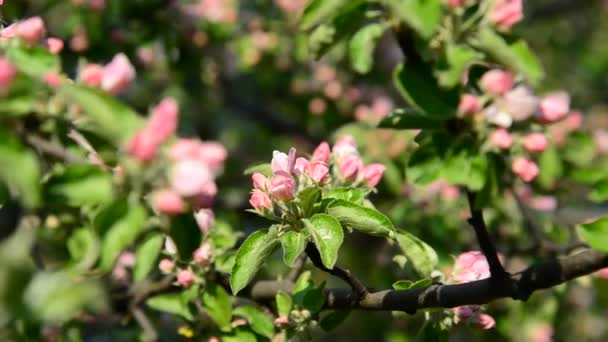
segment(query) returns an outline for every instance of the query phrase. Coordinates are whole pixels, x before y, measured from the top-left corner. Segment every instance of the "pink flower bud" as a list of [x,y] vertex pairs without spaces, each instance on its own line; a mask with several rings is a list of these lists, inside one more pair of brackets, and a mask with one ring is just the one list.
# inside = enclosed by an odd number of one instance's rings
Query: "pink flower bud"
[[350,180],[356,178],[363,165],[361,160],[358,156],[354,155],[350,155],[343,158],[339,163],[339,171],[343,178]]
[[354,138],[351,136],[343,136],[334,144],[333,149],[333,153],[339,156],[346,155],[358,155],[358,150]]
[[164,98],[152,111],[152,115],[148,124],[148,129],[151,133],[156,141],[160,142],[166,139],[174,133],[177,127],[178,119],[178,112],[179,108],[177,102],[172,98]]
[[126,251],[122,253],[121,253],[117,261],[117,265],[121,266],[122,267],[131,268],[135,265],[136,259],[134,252]]
[[298,175],[302,175],[308,171],[310,166],[310,162],[307,159],[300,157],[296,159],[294,169],[294,174]]
[[125,90],[135,77],[135,70],[126,55],[121,52],[113,57],[112,61],[103,68],[103,75],[101,83],[101,88],[112,94],[117,94]]
[[44,75],[44,79],[47,85],[52,88],[57,88],[61,85],[62,79],[60,75],[55,72],[49,72]]
[[504,99],[504,105],[511,118],[516,121],[522,121],[531,117],[538,109],[540,100],[536,97],[528,87],[520,85],[505,94]]
[[530,182],[539,175],[539,168],[534,162],[522,157],[518,157],[513,161],[512,166],[512,171],[517,175],[525,182]]
[[454,311],[459,321],[462,321],[470,319],[475,313],[471,306],[465,305],[466,306],[461,306],[454,308]]
[[15,67],[5,58],[0,58],[0,90],[4,91],[9,88],[13,81],[15,77],[17,72]]
[[103,66],[96,64],[88,64],[83,67],[80,73],[80,78],[81,82],[82,82],[88,86],[92,87],[96,87],[100,86],[103,76]]
[[62,50],[64,46],[64,44],[62,40],[58,38],[53,37],[49,37],[46,41],[46,44],[48,48],[51,53],[56,55],[60,53]]
[[496,96],[504,94],[509,91],[513,87],[514,79],[514,75],[510,72],[497,69],[493,69],[488,71],[481,77],[480,82],[480,86],[484,91],[493,96]]
[[284,315],[283,315],[275,318],[274,323],[275,325],[280,326],[284,326],[288,324],[289,324],[289,320],[288,316]]
[[567,115],[570,109],[570,98],[568,94],[564,92],[558,92],[547,95],[542,98],[540,105],[540,119],[542,122],[549,123],[557,121],[561,119],[566,115]]
[[252,194],[249,201],[253,208],[259,211],[263,211],[272,209],[272,202],[268,195],[264,192],[257,190],[255,190]]
[[477,112],[481,109],[481,106],[479,100],[475,95],[469,94],[465,94],[461,96],[458,108],[458,112],[461,114],[473,114]]
[[476,324],[479,328],[485,330],[492,329],[495,325],[495,321],[493,317],[487,314],[482,313],[477,317]]
[[176,215],[182,213],[186,210],[186,205],[181,196],[177,193],[172,190],[167,189],[157,191],[152,194],[152,205],[154,209],[158,212],[162,214],[171,215]]
[[[267,177],[260,173],[254,173],[252,176],[252,180],[254,188],[255,189],[263,191],[267,191],[267,190],[269,186],[269,181]],[[296,164],[296,170],[297,168],[297,162]]]
[[455,262],[455,266],[460,269],[468,269],[472,267],[477,261],[483,259],[485,260],[485,256],[479,251],[470,251],[468,252],[462,253],[456,258]]
[[36,16],[36,17],[29,18],[23,21],[19,22],[17,28],[17,32],[18,36],[30,44],[35,44],[42,39],[46,32],[45,25],[43,21],[40,17]]
[[548,142],[544,134],[540,133],[531,133],[524,138],[523,144],[525,149],[531,152],[540,152],[544,151],[547,147]]
[[323,99],[319,97],[314,97],[316,98],[311,99],[308,105],[308,108],[311,113],[315,115],[320,115],[324,113],[326,111],[327,107],[327,102]]
[[311,162],[313,163],[317,161],[320,161],[327,164],[329,163],[330,153],[330,147],[328,143],[326,142],[321,142],[314,151],[312,156],[311,158]]
[[82,28],[76,30],[69,43],[71,50],[78,53],[86,51],[89,47],[89,41],[86,30]]
[[522,0],[496,0],[495,5],[492,9],[489,16],[490,20],[494,23],[501,29],[505,30],[509,29],[514,25],[523,19],[523,9]]
[[278,201],[287,201],[292,200],[295,192],[295,182],[292,176],[285,172],[279,172],[273,175],[269,189],[269,193],[272,198]]
[[208,243],[205,243],[193,252],[193,260],[198,264],[204,265],[208,264],[211,258],[212,254],[211,247]]
[[212,175],[207,164],[199,160],[192,159],[189,159],[176,162],[170,170],[169,179],[172,188],[181,195],[187,197],[199,194],[203,189],[205,185],[213,180]]
[[564,122],[567,128],[571,130],[576,130],[580,128],[582,126],[583,122],[583,116],[581,112],[575,111],[577,112],[570,112],[566,118],[565,118]]
[[198,226],[201,231],[206,234],[214,223],[214,214],[212,210],[208,209],[200,209],[194,213],[194,216]]
[[178,274],[177,275],[177,283],[181,286],[186,288],[191,286],[194,282],[194,275],[192,271],[188,270],[180,270]]
[[312,180],[316,183],[320,185],[324,182],[328,174],[329,170],[326,164],[320,161],[318,161],[311,164],[309,173]]
[[169,158],[175,161],[187,159],[198,159],[200,155],[200,151],[202,143],[199,139],[185,139],[181,138],[171,145],[169,149]]
[[289,156],[286,154],[282,152],[278,151],[274,151],[273,153],[273,157],[271,161],[271,169],[273,174],[280,172],[284,172],[289,174],[292,172],[289,168]]
[[553,339],[554,330],[552,326],[550,324],[546,323],[541,323],[533,328],[530,341],[533,342],[551,342],[555,339]]
[[175,266],[173,262],[174,261],[172,261],[168,259],[162,259],[159,263],[159,269],[162,273],[167,274],[172,272]]
[[446,186],[442,188],[440,193],[441,197],[444,201],[454,201],[460,197],[460,191],[458,187],[456,186]]
[[460,7],[462,7],[466,4],[466,0],[447,0],[448,6],[453,9]]
[[502,128],[500,128],[491,133],[490,138],[490,142],[495,146],[501,149],[508,149],[512,147],[513,141],[511,136],[506,129]]
[[158,145],[152,135],[146,130],[142,130],[133,137],[128,144],[127,153],[141,162],[147,162],[152,160],[156,155],[158,149]]
[[375,187],[380,181],[386,169],[384,165],[377,163],[371,164],[365,167],[362,171],[364,179],[367,185],[371,187]]
[[195,195],[191,199],[191,203],[194,209],[211,208],[217,194],[217,185],[213,182],[205,183],[199,193]]
[[18,23],[14,23],[4,28],[0,31],[0,38],[3,40],[11,39],[17,36],[17,31]]

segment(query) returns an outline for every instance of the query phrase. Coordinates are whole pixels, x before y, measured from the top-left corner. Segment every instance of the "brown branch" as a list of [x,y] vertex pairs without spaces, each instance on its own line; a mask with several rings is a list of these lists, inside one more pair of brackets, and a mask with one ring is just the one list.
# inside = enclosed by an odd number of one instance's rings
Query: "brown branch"
[[[415,312],[419,309],[428,308],[450,308],[465,305],[479,305],[503,298],[510,298],[526,301],[533,292],[555,286],[577,277],[591,273],[608,266],[608,256],[592,250],[586,250],[572,256],[551,260],[531,266],[522,272],[510,275],[504,280],[508,286],[496,286],[496,282],[490,278],[463,284],[443,285],[434,285],[424,288],[408,290],[387,290],[369,293],[360,299],[354,291],[347,289],[325,289],[326,301],[324,309],[352,309]],[[279,290],[289,292],[293,289],[293,283],[288,281],[260,281],[253,286],[250,294],[252,299],[259,301],[271,301]]]
[[289,273],[286,278],[290,281],[295,282],[300,275],[301,275],[305,268],[307,260],[308,259],[306,255],[302,254],[303,255],[300,255],[296,261],[294,266]]
[[129,309],[132,315],[142,329],[145,337],[147,341],[158,341],[159,337],[157,332],[154,326],[145,313],[142,309],[136,306],[133,306]]
[[24,140],[33,147],[42,153],[52,156],[70,163],[87,163],[86,159],[72,153],[67,150],[62,146],[54,143],[34,134],[27,134]]

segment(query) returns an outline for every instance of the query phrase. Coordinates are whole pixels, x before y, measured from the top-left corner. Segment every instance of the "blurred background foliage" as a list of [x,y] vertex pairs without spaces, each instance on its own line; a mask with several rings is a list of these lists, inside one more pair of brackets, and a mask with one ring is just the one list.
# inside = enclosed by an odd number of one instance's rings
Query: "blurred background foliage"
[[[344,133],[355,136],[367,162],[376,161],[387,164],[387,171],[374,199],[380,209],[389,215],[396,225],[410,231],[434,247],[446,268],[452,264],[452,257],[475,246],[472,230],[465,229],[467,212],[465,199],[438,186],[433,190],[417,188],[407,182],[405,168],[415,133],[379,130],[372,128],[379,119],[401,105],[390,81],[393,67],[403,58],[390,33],[381,38],[372,73],[362,76],[351,71],[345,45],[339,45],[319,61],[312,60],[306,35],[298,30],[296,12],[282,9],[305,1],[234,0],[227,10],[235,12],[216,20],[203,19],[188,8],[196,2],[163,0],[107,0],[102,8],[95,8],[100,2],[81,0],[7,0],[0,11],[4,22],[36,15],[44,17],[50,34],[67,42],[62,54],[63,69],[75,79],[79,65],[88,62],[106,63],[118,52],[125,52],[137,69],[136,82],[119,98],[143,114],[164,95],[172,95],[180,101],[181,110],[180,135],[219,140],[229,149],[229,156],[224,173],[218,180],[219,196],[214,209],[217,215],[237,230],[248,233],[263,227],[264,221],[246,212],[250,178],[242,174],[244,166],[271,159],[272,150],[285,150],[294,145],[301,153],[309,153],[322,140],[333,141]],[[608,95],[608,2],[604,0],[526,0],[526,19],[515,30],[531,44],[545,66],[547,76],[539,90],[564,89],[572,93],[574,107],[586,113],[586,126],[591,129],[607,128]],[[608,281],[592,277],[585,278],[536,294],[526,304],[505,300],[490,304],[489,311],[499,324],[495,330],[481,331],[460,327],[451,332],[453,340],[508,341],[547,341],[545,333],[553,328],[557,341],[583,340],[600,341],[608,339],[608,326],[604,323],[608,310]],[[423,312],[415,316],[360,311],[352,313],[345,323],[332,333],[315,335],[315,341],[413,341],[423,321]],[[392,258],[396,250],[381,239],[352,234],[342,248],[339,263],[348,266],[372,288],[387,288],[405,272]],[[598,212],[585,198],[585,192],[569,188],[562,202],[572,205],[551,213],[532,212],[534,217],[557,242],[569,239],[567,227]],[[531,259],[517,254],[516,249],[529,243],[518,223],[522,218],[515,216],[505,220],[505,211],[487,212],[492,234],[501,237],[498,247],[509,259],[510,270],[522,269]],[[0,288],[19,286],[19,275],[34,267],[23,252],[32,239],[31,231],[2,242],[0,250]],[[78,332],[65,327],[70,340],[133,340],[136,333],[118,322],[109,320],[86,321],[86,328]],[[66,298],[74,296],[93,305],[107,305],[94,300],[100,290],[93,285],[79,287],[83,293],[72,293],[69,284],[55,284],[66,288]],[[35,305],[38,315],[62,315],[61,300]],[[277,256],[262,277],[287,272]],[[183,339],[175,333],[175,326],[168,323],[162,337],[168,340]],[[42,233],[47,240],[59,243],[61,236],[52,230]],[[326,279],[331,286],[343,285],[317,271],[317,279]],[[35,279],[48,287],[54,279]],[[42,296],[31,283],[32,296]]]

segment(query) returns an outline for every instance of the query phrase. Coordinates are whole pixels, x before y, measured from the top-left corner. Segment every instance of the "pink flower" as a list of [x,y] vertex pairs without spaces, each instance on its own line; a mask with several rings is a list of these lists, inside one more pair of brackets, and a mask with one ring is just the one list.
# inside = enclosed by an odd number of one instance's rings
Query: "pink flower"
[[510,29],[514,25],[523,19],[523,9],[522,0],[496,0],[495,5],[490,13],[490,20],[496,24],[499,28],[505,30]]
[[88,0],[89,3],[88,4],[91,9],[100,12],[98,11],[102,11],[105,7],[105,0]]
[[228,152],[224,146],[220,143],[207,141],[208,142],[202,142],[199,148],[199,158],[207,163],[214,174],[216,175],[220,173],[223,167],[223,164],[227,157]]
[[453,309],[459,321],[463,321],[472,318],[475,313],[475,312],[471,306],[466,305],[464,306],[460,306]]
[[572,130],[576,130],[580,128],[582,126],[583,122],[583,116],[581,112],[575,111],[577,112],[570,112],[566,118],[564,119],[564,123],[567,127],[568,129]]
[[186,139],[180,138],[174,143],[170,146],[169,151],[169,158],[175,161],[186,159],[195,159],[199,158],[202,142],[197,139]]
[[468,269],[472,267],[477,261],[483,259],[485,260],[485,256],[479,251],[471,251],[463,253],[462,253],[457,257],[455,261],[455,265],[457,268],[464,269]]
[[291,148],[289,152],[289,155],[279,151],[273,151],[273,157],[271,161],[271,169],[273,174],[281,172],[284,172],[290,175],[293,171],[293,167],[295,166],[295,149]]
[[199,193],[195,195],[190,199],[192,204],[193,208],[197,209],[206,208],[211,208],[217,194],[217,185],[213,181],[205,183]]
[[557,200],[554,196],[534,196],[526,201],[527,205],[536,210],[548,212],[556,211],[558,205]]
[[49,72],[44,75],[44,79],[48,86],[52,88],[58,88],[61,84],[62,80],[60,75],[55,72]]
[[356,155],[349,155],[341,159],[339,163],[339,171],[343,178],[348,179],[346,180],[351,180],[357,177],[359,171],[363,165],[361,159]]
[[14,23],[4,28],[0,31],[0,38],[4,40],[9,39],[11,39],[17,36],[17,31],[18,23]]
[[64,43],[61,39],[53,37],[49,37],[46,41],[46,44],[48,48],[51,53],[56,55],[60,53],[64,47]]
[[531,152],[540,152],[544,151],[547,147],[547,140],[543,133],[531,133],[524,138],[523,144],[525,149]]
[[284,326],[288,324],[289,323],[289,319],[288,316],[284,315],[280,316],[279,316],[274,320],[274,324],[278,326]]
[[293,14],[297,13],[302,9],[303,9],[306,4],[307,0],[274,0],[274,3],[283,11],[288,14]]
[[103,68],[103,76],[101,82],[101,88],[112,94],[117,94],[125,90],[135,77],[135,70],[126,55],[121,52],[113,57],[112,61]]
[[253,208],[259,211],[263,211],[267,210],[272,209],[272,202],[268,195],[264,192],[255,189],[251,196],[249,201]]
[[301,175],[307,172],[310,166],[310,163],[307,159],[300,157],[296,159],[294,169],[294,174],[299,175]]
[[199,160],[191,159],[179,161],[174,164],[170,171],[169,180],[172,187],[176,192],[183,196],[187,197],[196,195],[202,191],[205,185],[213,180],[212,175],[206,163]]
[[152,194],[152,205],[156,211],[162,214],[171,215],[176,215],[182,213],[186,210],[186,205],[181,196],[177,193],[172,190],[167,189],[157,191]]
[[516,121],[522,121],[531,117],[538,109],[540,101],[532,92],[528,87],[520,85],[511,90],[504,95],[504,104],[511,118]]
[[457,283],[466,283],[474,281],[479,280],[479,278],[478,274],[470,270],[463,270],[455,275],[453,280]]
[[533,328],[533,329],[531,333],[531,342],[552,342],[553,340],[554,329],[553,328],[550,324],[546,323],[542,323]]
[[69,44],[71,49],[76,52],[82,52],[86,51],[89,47],[89,41],[86,30],[82,28],[76,30],[74,34],[70,40],[70,44]]
[[328,167],[325,163],[320,161],[316,161],[310,165],[310,171],[309,171],[311,179],[316,183],[318,184],[322,184],[325,180],[327,176],[329,171]]
[[325,100],[319,97],[314,97],[316,98],[311,99],[309,103],[308,108],[311,113],[316,115],[320,115],[324,113],[325,112],[327,108],[327,104]]
[[103,76],[104,71],[102,66],[97,64],[88,64],[83,67],[80,73],[80,80],[85,84],[91,87],[97,87],[101,84]]
[[17,73],[16,68],[5,58],[0,57],[0,90],[4,91],[9,88],[13,81]]
[[460,195],[460,191],[458,187],[456,186],[444,186],[440,193],[442,199],[446,201],[453,201],[457,199]]
[[212,225],[214,224],[214,214],[212,210],[210,209],[198,209],[194,214],[195,219],[199,228],[203,233],[207,233]]
[[205,243],[202,245],[194,251],[193,256],[193,260],[198,264],[204,265],[208,264],[211,258],[212,254],[211,247],[208,243]]
[[493,69],[488,71],[481,77],[480,82],[480,87],[486,92],[491,95],[496,96],[504,94],[509,91],[513,87],[514,81],[514,75],[510,72],[497,69]]
[[173,98],[164,98],[152,111],[152,115],[148,124],[148,129],[156,141],[161,142],[171,136],[176,131],[178,120],[178,113],[179,109],[178,104]]
[[311,158],[311,162],[321,161],[327,164],[329,163],[330,153],[330,147],[328,143],[326,142],[322,142],[315,149]]
[[269,181],[267,177],[260,173],[254,173],[252,176],[252,180],[254,188],[258,190],[265,191],[267,190],[269,185]]
[[133,137],[128,144],[127,151],[129,155],[142,162],[147,162],[152,160],[156,155],[158,149],[158,145],[156,141],[152,135],[146,130],[142,130]]
[[501,149],[508,149],[512,147],[513,141],[511,136],[506,129],[502,128],[500,128],[491,133],[490,138],[490,142],[495,146]]
[[447,0],[448,6],[454,9],[455,8],[462,7],[466,4],[466,0]]
[[177,275],[177,283],[181,286],[186,288],[191,286],[194,282],[194,275],[192,271],[188,270],[180,270]]
[[36,16],[25,20],[18,23],[17,30],[17,35],[28,43],[33,45],[37,43],[44,36],[46,32],[44,21],[40,17]]
[[363,168],[362,173],[366,184],[371,187],[375,187],[380,181],[386,169],[384,165],[378,163],[374,163],[367,166]]
[[542,122],[549,123],[557,121],[561,119],[569,113],[570,107],[570,99],[569,95],[565,92],[557,92],[547,95],[542,98],[540,105],[540,119]]
[[167,274],[172,272],[175,266],[173,262],[173,261],[170,260],[165,258],[166,259],[162,259],[159,263],[159,269],[162,273]]
[[475,95],[469,94],[463,94],[461,97],[460,102],[458,108],[458,112],[461,114],[473,114],[477,112],[481,109],[481,106],[479,100]]
[[292,176],[285,172],[279,171],[273,175],[269,189],[269,193],[272,198],[278,201],[287,201],[292,200],[295,192],[295,182]]
[[487,314],[481,313],[477,318],[475,322],[477,326],[481,329],[485,330],[492,329],[495,325],[495,321],[493,317]]
[[354,138],[351,136],[343,136],[334,144],[333,149],[333,153],[339,156],[346,155],[358,155],[357,147]]
[[522,157],[517,157],[512,163],[512,171],[517,175],[525,182],[530,182],[539,175],[539,168],[534,162]]

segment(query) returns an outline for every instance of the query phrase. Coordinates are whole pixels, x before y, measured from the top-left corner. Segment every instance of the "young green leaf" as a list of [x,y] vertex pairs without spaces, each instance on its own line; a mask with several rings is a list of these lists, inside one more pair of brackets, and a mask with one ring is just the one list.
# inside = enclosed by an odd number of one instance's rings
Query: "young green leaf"
[[251,175],[255,173],[260,173],[268,177],[272,174],[271,166],[270,163],[263,163],[261,164],[257,164],[249,167],[245,169],[246,170],[242,173],[245,175]]
[[105,204],[109,202],[113,199],[113,189],[112,178],[110,174],[92,165],[67,165],[63,170],[52,175],[47,182],[45,188],[45,197],[47,201],[54,201],[78,207],[85,205],[94,205]]
[[325,302],[325,296],[323,288],[312,287],[312,288],[307,289],[304,293],[302,297],[301,303],[304,308],[314,313],[318,312],[322,309]]
[[388,0],[386,2],[392,11],[393,15],[407,23],[411,27],[423,38],[428,39],[430,38],[439,26],[441,17],[441,5],[440,0]]
[[370,189],[355,188],[345,187],[337,187],[325,190],[324,189],[323,198],[326,199],[340,199],[355,203],[355,204],[362,205],[365,198],[370,192]]
[[289,295],[284,292],[280,291],[276,293],[275,300],[276,298],[277,311],[280,316],[288,316],[293,306],[293,301],[290,295]]
[[136,205],[130,205],[124,216],[116,219],[110,227],[108,227],[103,239],[100,263],[100,268],[105,271],[109,271],[113,266],[116,259],[123,250],[132,244],[143,230],[147,217],[147,210],[142,206],[138,204]]
[[308,30],[319,24],[329,21],[342,12],[358,5],[363,1],[361,0],[312,0],[306,7],[302,15],[300,22],[300,27],[304,30]]
[[580,224],[576,227],[582,240],[591,246],[592,248],[604,253],[608,253],[608,216],[605,216],[592,222]]
[[13,190],[20,196],[23,203],[28,207],[35,207],[40,204],[41,199],[40,178],[40,167],[37,159],[33,152],[29,151],[7,132],[0,130],[0,183],[4,183],[8,188]]
[[430,277],[431,273],[436,268],[438,261],[437,255],[433,248],[413,235],[404,231],[397,231],[396,238],[402,251],[407,257],[420,277]]
[[272,319],[268,315],[256,308],[252,306],[241,306],[234,309],[234,315],[240,316],[245,318],[249,323],[253,331],[262,336],[270,338],[274,335],[275,328]]
[[10,61],[14,65],[23,73],[33,78],[41,78],[50,72],[58,73],[61,67],[59,57],[49,52],[49,50],[42,46],[32,46],[32,47],[21,45],[23,46],[14,46],[6,50],[7,56]]
[[189,321],[193,321],[194,317],[186,299],[183,293],[168,293],[166,294],[161,294],[150,298],[146,301],[146,305],[155,310],[156,310],[180,316]]
[[562,160],[557,150],[553,147],[549,147],[542,153],[539,159],[539,166],[540,172],[538,177],[537,182],[545,188],[551,188],[556,180],[563,175],[563,169]]
[[202,301],[203,307],[219,328],[223,331],[230,331],[230,324],[232,317],[232,304],[229,295],[222,287],[215,284],[210,284],[206,286],[202,296]]
[[349,43],[349,55],[351,64],[354,70],[362,74],[368,73],[371,69],[373,65],[373,54],[378,40],[382,35],[386,28],[385,23],[372,23],[362,28],[354,34]]
[[271,229],[261,230],[255,232],[248,237],[241,246],[237,253],[234,266],[231,273],[230,282],[233,294],[237,294],[242,289],[250,282],[261,267],[266,259],[278,248],[279,244],[276,229],[272,228]]
[[328,214],[336,218],[343,226],[348,227],[366,234],[383,237],[390,237],[394,236],[394,227],[390,219],[376,210],[358,205],[349,201],[341,200],[335,200],[329,204],[327,210]]
[[289,231],[282,235],[280,238],[283,250],[283,259],[286,265],[290,267],[293,267],[296,260],[302,253],[305,249],[308,242],[308,237],[304,232]]
[[325,267],[332,269],[337,259],[339,250],[344,238],[344,232],[339,222],[332,216],[325,214],[314,214],[309,220],[305,219],[303,221],[307,231],[310,235],[321,257],[322,262]]
[[322,194],[320,189],[315,187],[312,187],[305,189],[299,193],[297,197],[301,208],[302,208],[304,217],[308,217],[312,214],[314,206],[321,198]]
[[451,88],[456,86],[460,83],[467,68],[473,63],[482,59],[483,55],[470,47],[462,45],[449,44],[446,50],[445,63],[439,67],[436,73],[439,83],[442,87]]
[[405,130],[410,129],[430,129],[435,130],[444,128],[444,121],[431,117],[413,109],[397,109],[389,116],[385,118],[379,123],[378,128],[403,129]]
[[93,230],[87,227],[83,227],[76,230],[72,233],[67,241],[66,245],[75,269],[82,270],[87,270],[94,265],[98,258],[100,253],[100,244]]
[[134,281],[141,281],[155,268],[163,243],[164,239],[161,233],[154,233],[147,238],[137,249],[136,254],[136,262],[133,274]]

